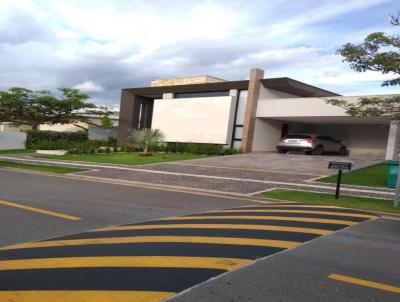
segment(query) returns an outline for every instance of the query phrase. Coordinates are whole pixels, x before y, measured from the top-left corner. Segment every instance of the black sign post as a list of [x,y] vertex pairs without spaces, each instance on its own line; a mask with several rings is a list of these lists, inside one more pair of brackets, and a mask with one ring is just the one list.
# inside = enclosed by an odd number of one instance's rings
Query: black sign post
[[342,170],[351,170],[352,166],[352,162],[348,161],[342,161],[336,160],[338,161],[329,161],[328,169],[336,169],[338,170],[337,181],[336,186],[335,199],[338,199],[340,194],[340,189],[342,173]]

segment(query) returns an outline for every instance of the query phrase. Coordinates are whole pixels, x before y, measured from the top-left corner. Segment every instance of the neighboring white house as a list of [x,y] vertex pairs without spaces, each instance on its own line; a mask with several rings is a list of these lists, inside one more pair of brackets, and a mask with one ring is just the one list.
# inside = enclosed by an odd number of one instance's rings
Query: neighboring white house
[[[72,132],[81,131],[89,128],[89,125],[96,125],[100,126],[102,117],[93,115],[86,115],[89,119],[90,123],[82,122],[67,124],[55,124],[53,125],[43,124],[39,126],[39,130],[47,131],[68,132]],[[25,131],[31,129],[29,126],[23,126],[15,127],[10,124],[12,123],[4,122],[0,122],[0,132],[18,132]],[[118,127],[119,111],[113,111],[109,116],[112,122],[114,127]]]

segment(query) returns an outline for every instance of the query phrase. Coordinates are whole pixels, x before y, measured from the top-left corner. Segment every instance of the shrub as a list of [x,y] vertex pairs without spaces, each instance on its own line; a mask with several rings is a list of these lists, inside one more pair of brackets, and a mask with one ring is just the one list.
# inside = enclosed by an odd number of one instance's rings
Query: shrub
[[228,155],[241,153],[241,151],[237,149],[231,148],[227,148],[223,145],[219,144],[195,143],[168,142],[165,147],[165,152],[178,153],[189,153],[201,155]]
[[128,138],[132,145],[137,148],[141,149],[145,154],[156,149],[162,144],[164,137],[163,133],[158,129],[151,129],[145,128],[147,129],[133,130],[129,133],[129,134]]
[[72,132],[67,132],[45,131],[40,131],[29,130],[27,133],[26,144],[26,148],[30,148],[34,149],[36,144],[42,141],[53,142],[61,141],[66,142],[83,142],[88,141],[88,134],[86,131]]

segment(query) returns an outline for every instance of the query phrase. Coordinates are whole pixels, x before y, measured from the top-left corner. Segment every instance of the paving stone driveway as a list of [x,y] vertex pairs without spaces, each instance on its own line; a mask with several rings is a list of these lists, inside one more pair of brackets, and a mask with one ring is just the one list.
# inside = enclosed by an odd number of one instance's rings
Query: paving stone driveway
[[[32,162],[49,163],[65,166],[73,166],[90,169],[79,174],[83,176],[91,176],[107,179],[147,183],[208,190],[231,193],[251,194],[275,188],[284,188],[306,190],[321,192],[333,192],[335,188],[334,184],[310,182],[310,180],[322,176],[336,173],[336,171],[327,169],[329,160],[335,159],[339,156],[309,156],[297,154],[253,153],[237,155],[214,157],[192,160],[136,166],[62,161],[33,158],[29,156],[14,156],[15,159]],[[363,192],[360,192],[360,187],[342,185],[343,193],[353,195],[389,198],[393,195],[393,190],[385,188],[361,188]],[[379,163],[383,159],[373,158],[352,158],[345,158],[353,161],[355,169]]]
[[312,176],[335,174],[337,172],[327,169],[328,163],[331,160],[340,158],[354,162],[354,168],[360,168],[372,165],[383,161],[383,158],[365,157],[347,157],[335,155],[324,155],[320,156],[299,154],[279,154],[275,152],[269,152],[267,153],[250,153],[232,156],[214,157],[180,162],[177,164],[190,164],[233,168],[246,169],[251,170],[251,169],[264,171],[297,174],[304,174]]

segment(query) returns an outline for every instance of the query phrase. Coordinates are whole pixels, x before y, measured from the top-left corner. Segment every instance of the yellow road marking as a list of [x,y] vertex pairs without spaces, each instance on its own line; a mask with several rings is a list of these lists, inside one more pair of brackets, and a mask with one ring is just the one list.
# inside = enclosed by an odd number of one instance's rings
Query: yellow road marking
[[382,290],[396,293],[400,293],[400,287],[390,285],[382,283],[374,282],[356,278],[338,274],[329,274],[328,278],[344,282],[350,283],[367,287],[369,287]]
[[28,206],[12,202],[1,200],[0,199],[0,204],[8,206],[22,209],[47,215],[53,216],[65,219],[77,221],[82,219],[79,217],[73,216],[56,212]]
[[156,302],[167,298],[175,294],[174,292],[162,292],[140,291],[115,291],[93,290],[86,291],[78,290],[41,290],[33,291],[23,290],[21,291],[0,291],[0,301],[31,302],[55,301],[60,302],[90,302],[94,301],[99,302]]
[[90,232],[111,231],[133,230],[154,229],[173,229],[178,228],[209,229],[224,229],[253,230],[276,231],[288,232],[303,233],[315,234],[322,235],[327,235],[333,232],[329,230],[309,228],[291,227],[282,226],[264,225],[257,225],[235,224],[168,224],[166,225],[136,225],[122,226],[102,228],[90,231]]
[[358,224],[358,222],[342,220],[326,219],[314,218],[296,217],[274,216],[234,216],[236,215],[230,216],[215,216],[209,215],[211,216],[189,216],[179,217],[163,218],[159,220],[193,220],[216,219],[240,219],[263,220],[277,220],[288,221],[311,222],[331,224],[335,224],[352,225]]
[[213,269],[232,270],[248,263],[252,260],[245,259],[229,258],[207,257],[194,257],[172,256],[107,256],[105,257],[72,257],[54,258],[34,259],[10,260],[0,261],[0,271],[5,270],[38,269],[69,268],[88,267],[155,267],[178,268],[204,268]]
[[57,240],[27,243],[18,244],[1,248],[0,250],[23,249],[28,248],[51,247],[62,246],[90,245],[99,244],[151,243],[202,243],[217,244],[240,245],[261,246],[283,248],[290,248],[301,244],[301,242],[274,240],[257,239],[241,238],[219,237],[186,236],[185,236],[135,236],[131,237],[122,237],[100,238],[79,239],[69,240]]
[[375,215],[371,215],[354,213],[342,213],[338,212],[320,211],[295,210],[272,210],[268,209],[260,210],[248,210],[244,209],[242,210],[228,210],[216,211],[219,213],[231,213],[242,212],[256,212],[277,213],[296,213],[313,214],[317,214],[330,215],[347,217],[368,218],[376,218],[376,216]]

